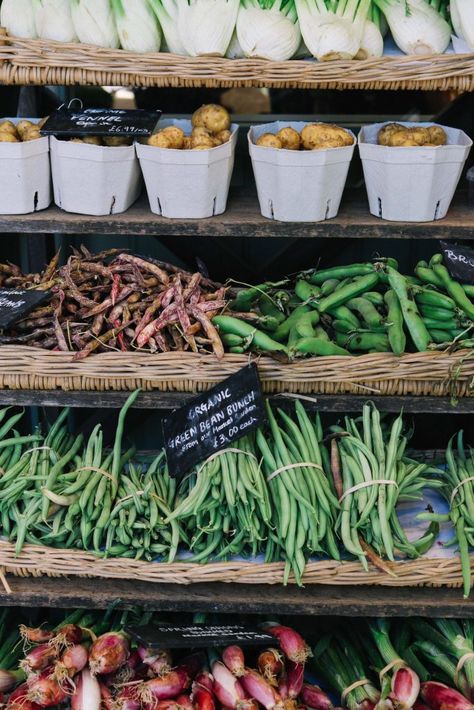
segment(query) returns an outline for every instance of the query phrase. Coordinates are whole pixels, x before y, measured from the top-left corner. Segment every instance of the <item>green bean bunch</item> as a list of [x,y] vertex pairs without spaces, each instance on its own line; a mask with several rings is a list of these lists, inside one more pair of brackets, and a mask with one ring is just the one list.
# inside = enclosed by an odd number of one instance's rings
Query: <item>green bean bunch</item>
[[[359,559],[364,568],[368,570],[367,555],[367,544],[380,555],[394,561],[396,552],[400,552],[412,559],[427,551],[435,541],[437,530],[435,525],[416,541],[409,541],[400,523],[397,512],[399,502],[421,500],[423,489],[441,487],[440,482],[429,477],[430,469],[428,465],[408,458],[406,454],[407,437],[403,433],[403,420],[401,415],[395,419],[388,430],[382,427],[380,412],[368,403],[363,409],[362,417],[358,420],[346,417],[344,427],[332,426],[338,456],[332,459],[335,481],[341,474],[340,488],[341,512],[338,519],[338,533],[346,551]],[[340,462],[340,471],[336,469]]]
[[446,452],[446,466],[440,473],[444,487],[443,492],[450,506],[450,514],[444,515],[427,512],[416,517],[422,520],[433,520],[437,522],[446,522],[451,521],[454,528],[454,536],[450,544],[458,544],[461,562],[463,578],[464,598],[469,596],[472,584],[472,577],[469,547],[474,547],[474,450],[470,447],[466,452],[462,430],[456,436],[451,438],[448,444]]
[[206,563],[211,558],[219,560],[226,559],[231,555],[256,556],[271,544],[271,505],[267,486],[255,454],[255,447],[252,437],[246,436],[225,450],[216,453],[184,479],[179,490],[175,508],[166,520],[172,523],[179,520],[183,528],[192,555],[187,561]]
[[272,529],[266,556],[267,561],[274,559],[276,554],[285,561],[285,584],[293,571],[297,584],[301,584],[307,558],[314,553],[328,554],[334,559],[339,559],[339,552],[334,531],[334,525],[339,505],[327,475],[329,463],[328,453],[322,443],[323,435],[319,416],[313,423],[300,401],[296,402],[294,419],[279,408],[276,416],[267,400],[269,433],[259,430],[256,437],[257,445],[263,458],[262,466],[272,496]]

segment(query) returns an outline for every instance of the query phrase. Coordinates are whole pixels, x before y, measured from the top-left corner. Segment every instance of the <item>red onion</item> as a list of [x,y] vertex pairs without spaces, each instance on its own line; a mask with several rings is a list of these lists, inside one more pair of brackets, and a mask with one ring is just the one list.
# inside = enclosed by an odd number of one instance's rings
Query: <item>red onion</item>
[[220,703],[228,708],[236,708],[240,700],[245,699],[245,693],[241,684],[221,661],[216,661],[212,666],[212,673],[214,678],[213,691]]
[[139,710],[140,704],[138,700],[137,691],[137,685],[131,685],[129,686],[124,686],[116,697],[113,706],[112,705],[113,710]]
[[8,710],[41,710],[39,705],[28,700],[29,687],[27,683],[24,683],[13,691],[9,698],[7,705]]
[[215,705],[214,698],[213,694],[206,689],[201,686],[195,687],[193,683],[193,688],[192,699],[195,710],[215,710]]
[[89,666],[93,675],[115,673],[127,660],[130,653],[128,636],[119,632],[111,632],[102,635],[93,643],[89,653]]
[[99,685],[101,700],[101,709],[106,710],[114,710],[114,702],[113,697],[108,687],[99,681]]
[[256,670],[246,669],[246,674],[242,677],[241,682],[248,695],[262,705],[263,705],[266,710],[271,710],[276,706],[281,705],[281,698],[273,686],[261,675]]
[[205,654],[202,652],[196,652],[187,655],[180,659],[180,667],[186,670],[188,676],[192,681],[196,676],[206,664],[207,659]]
[[76,685],[76,689],[72,698],[71,705],[72,710],[101,710],[101,689],[98,680],[93,676],[88,668],[85,668],[78,678]]
[[300,694],[301,700],[306,707],[312,708],[315,710],[332,710],[333,706],[328,696],[317,686],[305,683],[304,683]]
[[245,671],[245,660],[243,651],[239,646],[233,645],[225,648],[222,654],[222,659],[225,665],[231,672],[231,673],[237,677],[244,675]]
[[0,669],[0,693],[8,692],[13,688],[19,683],[25,680],[25,673],[21,670],[13,671],[9,671]]
[[397,710],[410,710],[418,698],[420,690],[420,681],[418,676],[411,668],[401,667],[396,670],[392,676],[391,687],[392,692],[390,697],[395,700]]
[[80,645],[75,645],[68,648],[63,654],[60,660],[56,663],[53,675],[55,679],[60,682],[73,677],[83,670],[88,661],[88,652],[84,646]]
[[197,675],[194,680],[193,685],[193,693],[194,689],[200,687],[207,690],[212,693],[213,691],[213,679],[210,673],[206,671],[203,671]]
[[283,660],[281,655],[277,649],[269,648],[260,653],[257,662],[257,666],[260,673],[273,685],[277,686],[277,678],[283,670]]
[[194,710],[194,706],[191,700],[191,697],[187,694],[180,694],[176,699],[176,703],[180,706],[181,710]]
[[305,664],[303,663],[293,663],[292,661],[288,661],[287,678],[288,676],[288,695],[290,699],[296,699],[300,693],[303,685]]
[[281,649],[288,659],[295,663],[304,663],[311,654],[311,651],[299,633],[292,629],[292,628],[280,625],[273,625],[265,628],[266,631],[278,639]]
[[32,644],[39,644],[46,643],[54,637],[54,632],[45,630],[46,629],[28,627],[22,624],[19,628],[20,636],[26,641]]
[[138,696],[141,702],[148,704],[162,700],[166,700],[175,698],[180,695],[188,684],[188,677],[184,669],[178,668],[171,671],[166,675],[146,681],[138,686]]
[[283,701],[289,698],[289,691],[287,674],[285,669],[280,676],[278,683],[278,692]]
[[169,699],[170,700],[162,700],[158,702],[155,706],[156,710],[181,710],[181,707],[177,701]]
[[421,697],[429,706],[433,710],[473,710],[474,706],[459,692],[441,683],[432,681],[428,681],[421,685]]
[[57,649],[47,644],[41,644],[30,651],[25,658],[21,661],[20,666],[27,674],[44,670],[46,668],[57,659],[58,654]]
[[[51,677],[47,678],[42,678],[34,679],[29,685],[29,691],[27,695],[27,698],[41,707],[52,707],[58,705],[67,699],[68,695],[65,691],[55,679]],[[87,706],[87,710],[94,710],[92,706]]]
[[60,627],[54,638],[50,640],[51,645],[67,647],[71,645],[80,644],[83,639],[83,629],[77,625],[71,624],[67,624]]
[[430,710],[430,708],[426,705],[421,702],[416,702],[413,707],[413,710]]

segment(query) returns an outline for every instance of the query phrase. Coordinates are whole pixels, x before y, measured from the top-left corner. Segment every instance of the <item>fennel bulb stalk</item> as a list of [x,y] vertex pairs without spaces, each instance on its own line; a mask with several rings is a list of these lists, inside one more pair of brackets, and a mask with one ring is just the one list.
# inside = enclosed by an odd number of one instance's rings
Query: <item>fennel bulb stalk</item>
[[137,53],[158,52],[161,44],[161,33],[154,13],[148,0],[111,0],[112,10],[114,14],[120,43],[123,49]]
[[237,37],[245,56],[280,61],[290,59],[298,50],[301,38],[296,11],[293,0],[242,0],[237,19]]
[[94,45],[102,47],[115,48],[119,47],[119,39],[114,19],[109,0],[72,0],[72,17],[75,30],[79,40],[81,43]]
[[333,1],[327,6],[324,0],[295,0],[301,32],[306,45],[316,59],[320,60],[353,59],[359,51],[364,31],[364,27],[370,5],[370,0],[345,0]]
[[39,38],[47,40],[53,40],[63,42],[77,42],[77,37],[72,20],[70,0],[34,0],[36,30]]
[[460,37],[466,41],[470,48],[474,51],[474,5],[472,0],[451,0],[451,15],[456,32]]
[[180,38],[187,53],[191,56],[224,56],[229,46],[235,28],[239,6],[239,0],[177,0],[179,8],[178,17],[178,27]]
[[186,55],[187,52],[181,40],[178,30],[178,7],[177,0],[150,0],[150,4],[157,17],[162,30],[167,48],[169,52],[180,55]]
[[373,0],[385,16],[397,46],[406,54],[411,55],[441,54],[447,49],[451,38],[451,29],[447,21],[425,0]]
[[1,6],[0,19],[0,23],[7,31],[12,36],[28,39],[33,39],[37,37],[34,13],[33,0],[4,0]]

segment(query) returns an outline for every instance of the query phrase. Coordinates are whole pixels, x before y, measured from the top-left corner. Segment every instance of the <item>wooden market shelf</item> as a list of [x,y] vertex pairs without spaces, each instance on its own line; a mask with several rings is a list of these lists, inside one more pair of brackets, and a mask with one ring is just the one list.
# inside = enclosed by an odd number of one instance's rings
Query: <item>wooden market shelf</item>
[[50,41],[8,38],[3,30],[6,39],[0,48],[0,83],[14,85],[100,85],[147,87],[244,87],[331,89],[359,89],[456,90],[461,92],[474,90],[474,53],[460,55],[448,54],[417,57],[403,55],[374,58],[362,61],[343,61],[317,62],[313,60],[295,60],[280,62],[252,59],[231,60],[217,57],[187,57],[164,53],[137,54],[121,50],[106,49],[80,44],[68,44]]
[[118,608],[128,608],[138,605],[146,610],[185,612],[210,612],[252,614],[293,614],[319,616],[373,616],[396,617],[419,616],[463,618],[474,617],[474,599],[463,600],[461,589],[431,588],[392,588],[313,586],[305,588],[285,587],[278,585],[238,585],[219,583],[211,583],[191,585],[159,585],[136,581],[106,580],[101,581],[84,579],[16,578],[8,576],[12,591],[11,595],[0,590],[0,607],[11,606],[62,608],[77,608],[103,609],[118,599]]
[[[399,413],[402,409],[407,413],[454,414],[474,414],[474,398],[462,398],[456,401],[446,397],[389,396],[327,395],[298,396],[308,410],[314,410],[341,413],[361,411],[365,403],[370,401],[383,411]],[[109,409],[120,408],[124,404],[130,392],[88,392],[49,390],[0,390],[0,406],[70,407],[75,408]],[[194,398],[196,394],[152,391],[141,393],[133,406],[138,409],[167,410],[178,408]],[[270,396],[270,400],[279,406],[291,407],[295,399],[293,395]]]
[[356,190],[346,192],[338,217],[330,220],[312,223],[286,223],[271,220],[261,216],[256,196],[240,190],[231,190],[227,211],[221,215],[205,219],[169,219],[160,217],[151,213],[147,199],[143,197],[125,213],[100,217],[81,215],[65,212],[54,206],[46,210],[28,215],[0,215],[0,233],[42,233],[120,235],[134,236],[215,237],[232,237],[341,238],[445,239],[474,239],[474,208],[468,205],[467,191],[459,191],[446,218],[438,221],[425,223],[391,222],[374,217],[370,214],[365,191]]

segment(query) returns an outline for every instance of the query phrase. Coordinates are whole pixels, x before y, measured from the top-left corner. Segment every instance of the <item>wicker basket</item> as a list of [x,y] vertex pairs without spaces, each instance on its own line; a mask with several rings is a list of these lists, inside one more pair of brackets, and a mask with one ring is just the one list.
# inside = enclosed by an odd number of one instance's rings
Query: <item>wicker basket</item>
[[[249,360],[249,356],[227,355],[219,362],[214,356],[189,353],[124,353],[114,352],[91,355],[86,360],[75,361],[72,354],[48,351],[25,346],[2,346],[0,350],[0,389],[87,391],[132,391],[140,387],[145,391],[157,390],[164,392],[200,392],[208,389],[243,367]],[[347,357],[343,356],[311,358],[287,365],[266,356],[256,358],[264,391],[270,393],[325,394],[349,393],[363,395],[424,395],[465,397],[474,395],[474,350],[464,350],[452,354],[436,352],[409,354],[399,357],[384,353]]]
[[192,58],[165,53],[137,54],[121,50],[106,49],[80,44],[68,44],[50,41],[11,38],[0,44],[0,82],[4,84],[31,85],[132,85],[136,87],[229,87],[246,86],[278,88],[448,90],[463,92],[474,90],[474,54],[447,54],[422,57],[388,56],[360,61],[319,62],[304,60],[279,62],[251,59],[232,60],[212,57]]
[[[14,544],[0,540],[0,569],[17,576],[47,576],[54,577],[71,576],[112,579],[122,579],[147,582],[180,584],[184,585],[207,582],[221,582],[255,584],[279,584],[283,583],[284,563],[240,562],[219,562],[202,565],[177,561],[171,564],[139,561],[118,558],[103,559],[86,552],[62,550],[27,544],[20,555],[16,557]],[[316,561],[308,563],[303,579],[303,584],[352,585],[374,585],[395,587],[438,586],[461,587],[462,583],[461,567],[459,557],[447,559],[426,558],[389,564],[395,577],[372,567],[366,573],[358,562],[339,562],[331,560]],[[295,583],[294,577],[290,577],[290,583]]]

